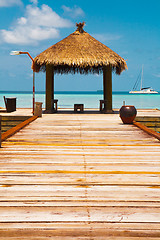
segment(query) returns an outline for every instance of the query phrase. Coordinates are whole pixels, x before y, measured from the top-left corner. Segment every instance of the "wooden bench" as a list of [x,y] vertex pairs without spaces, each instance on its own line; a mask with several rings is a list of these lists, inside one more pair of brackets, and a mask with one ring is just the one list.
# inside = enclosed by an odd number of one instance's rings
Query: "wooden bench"
[[16,111],[16,98],[10,98],[12,97],[8,98],[5,98],[7,97],[3,96],[5,104],[6,110],[7,112],[11,112]]
[[52,109],[53,111],[57,112],[58,106],[58,99],[54,99],[53,101],[52,99]]
[[74,104],[74,112],[77,112],[79,108],[80,112],[82,112],[84,111],[84,104]]
[[105,106],[104,107],[105,101],[106,100],[100,100],[100,112],[102,112],[103,111]]

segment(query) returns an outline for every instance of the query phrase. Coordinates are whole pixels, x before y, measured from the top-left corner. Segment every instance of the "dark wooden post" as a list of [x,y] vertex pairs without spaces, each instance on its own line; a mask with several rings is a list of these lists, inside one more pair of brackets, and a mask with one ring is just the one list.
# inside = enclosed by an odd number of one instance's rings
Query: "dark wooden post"
[[0,115],[0,149],[1,147],[1,123],[2,117]]
[[50,65],[46,65],[46,110],[48,110],[52,111],[52,104],[54,100],[54,71],[52,66]]
[[112,67],[109,65],[103,68],[103,83],[104,99],[104,111],[105,113],[109,113],[112,112]]

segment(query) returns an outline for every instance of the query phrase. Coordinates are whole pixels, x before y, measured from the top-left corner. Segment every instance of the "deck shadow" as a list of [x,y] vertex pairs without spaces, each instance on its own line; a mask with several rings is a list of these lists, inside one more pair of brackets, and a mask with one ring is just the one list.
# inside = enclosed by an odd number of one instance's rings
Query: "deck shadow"
[[103,114],[101,115],[106,114],[119,114],[119,111],[114,111],[111,113],[107,113],[101,112],[97,110],[84,110],[84,112],[79,112],[81,111],[74,112],[74,110],[69,110],[65,109],[67,110],[59,110],[56,112],[48,112],[50,111],[46,112],[45,110],[41,113],[46,114],[78,114],[76,115],[83,114]]

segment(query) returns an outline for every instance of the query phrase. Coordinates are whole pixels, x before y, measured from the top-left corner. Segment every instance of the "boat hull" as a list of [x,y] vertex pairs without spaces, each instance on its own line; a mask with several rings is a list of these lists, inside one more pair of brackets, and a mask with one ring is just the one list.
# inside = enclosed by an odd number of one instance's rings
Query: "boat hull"
[[158,94],[158,92],[153,90],[154,91],[147,91],[149,90],[145,91],[141,90],[139,91],[131,91],[128,93],[135,94]]

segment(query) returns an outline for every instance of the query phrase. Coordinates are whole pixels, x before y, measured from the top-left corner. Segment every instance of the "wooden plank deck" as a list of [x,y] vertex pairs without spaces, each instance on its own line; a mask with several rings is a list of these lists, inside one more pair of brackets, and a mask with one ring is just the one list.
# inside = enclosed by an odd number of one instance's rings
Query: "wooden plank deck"
[[134,126],[122,124],[118,114],[74,114],[60,113],[44,115],[4,142],[0,151],[0,240],[34,239],[110,239],[126,240],[139,239],[160,239],[160,142]]

